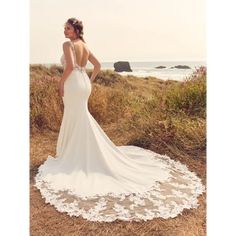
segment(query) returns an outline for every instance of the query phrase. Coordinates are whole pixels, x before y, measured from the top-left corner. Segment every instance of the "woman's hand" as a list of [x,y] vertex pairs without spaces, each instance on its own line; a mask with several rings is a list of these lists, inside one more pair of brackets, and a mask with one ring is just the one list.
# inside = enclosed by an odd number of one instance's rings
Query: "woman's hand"
[[58,84],[58,88],[59,96],[63,97],[64,95],[64,81],[62,80],[60,80]]

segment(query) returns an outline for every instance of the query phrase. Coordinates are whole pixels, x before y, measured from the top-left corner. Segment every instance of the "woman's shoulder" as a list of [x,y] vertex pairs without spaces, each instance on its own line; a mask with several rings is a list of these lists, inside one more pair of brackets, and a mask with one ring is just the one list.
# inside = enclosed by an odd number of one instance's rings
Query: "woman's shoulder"
[[71,45],[71,41],[67,41],[63,42],[62,46],[70,46]]

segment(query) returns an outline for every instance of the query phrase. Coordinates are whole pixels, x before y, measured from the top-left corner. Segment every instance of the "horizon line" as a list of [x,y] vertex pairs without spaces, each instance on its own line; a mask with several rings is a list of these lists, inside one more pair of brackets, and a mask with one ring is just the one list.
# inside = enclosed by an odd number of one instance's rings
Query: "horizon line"
[[[148,61],[149,60],[145,61],[140,61],[124,60],[115,60],[111,61],[113,60],[109,61],[99,61],[102,63],[112,63],[120,61],[136,62],[207,62],[206,58],[205,60],[201,59],[203,60],[186,60],[180,59],[182,60],[155,60],[157,61],[152,60]],[[60,62],[38,62],[36,63],[29,63],[32,64],[60,64]],[[90,63],[89,60],[88,63]]]

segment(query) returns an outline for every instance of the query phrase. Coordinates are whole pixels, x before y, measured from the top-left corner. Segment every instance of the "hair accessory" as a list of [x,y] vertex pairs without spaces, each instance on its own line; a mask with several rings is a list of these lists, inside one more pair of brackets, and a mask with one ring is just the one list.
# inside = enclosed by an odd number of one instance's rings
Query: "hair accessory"
[[77,18],[78,23],[81,24],[83,22]]

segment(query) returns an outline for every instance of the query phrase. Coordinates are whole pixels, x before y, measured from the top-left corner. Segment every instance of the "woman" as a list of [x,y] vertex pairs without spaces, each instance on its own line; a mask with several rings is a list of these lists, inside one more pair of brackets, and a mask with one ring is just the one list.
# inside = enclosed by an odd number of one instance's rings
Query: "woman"
[[[80,67],[84,68],[86,65],[88,60],[94,65],[94,69],[90,79],[92,83],[95,78],[99,71],[100,71],[101,65],[97,59],[93,54],[88,48],[83,37],[83,26],[81,21],[79,21],[75,18],[70,18],[72,19],[68,19],[67,23],[65,25],[64,31],[65,37],[70,39],[71,41],[64,42],[63,44],[63,48],[64,54],[61,59],[62,64],[65,64],[65,60],[67,63],[67,65],[65,65],[65,69],[61,79],[59,83],[59,92],[60,96],[64,96],[64,83],[66,79],[73,69],[73,60],[74,60],[73,56],[74,50],[73,48],[74,42],[78,48],[77,54],[77,58],[75,59],[79,60],[74,62],[78,64],[76,65],[81,65]],[[73,42],[73,45],[71,45],[71,42]]]
[[[175,217],[182,212],[184,208],[195,208],[199,205],[197,197],[205,191],[200,179],[194,172],[190,172],[186,166],[165,156],[137,146],[116,146],[105,133],[90,113],[88,109],[88,100],[91,93],[91,84],[100,70],[101,66],[99,62],[89,49],[83,38],[83,27],[82,22],[75,18],[69,18],[65,25],[65,37],[70,39],[63,44],[64,55],[61,60],[65,68],[59,84],[59,93],[63,100],[64,106],[64,111],[56,148],[56,157],[48,156],[47,160],[41,165],[35,178],[35,185],[49,204],[56,206],[57,211],[64,212],[71,216],[79,216],[92,221],[113,221],[117,219],[128,221],[150,220],[156,217],[169,218]],[[95,65],[90,79],[86,73],[85,68],[88,61]]]

